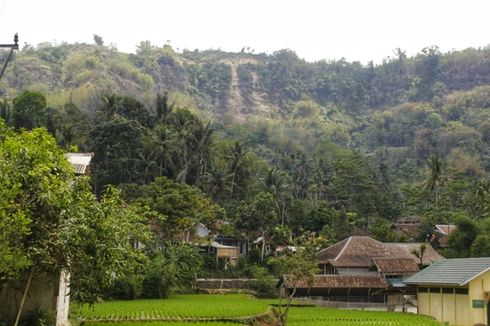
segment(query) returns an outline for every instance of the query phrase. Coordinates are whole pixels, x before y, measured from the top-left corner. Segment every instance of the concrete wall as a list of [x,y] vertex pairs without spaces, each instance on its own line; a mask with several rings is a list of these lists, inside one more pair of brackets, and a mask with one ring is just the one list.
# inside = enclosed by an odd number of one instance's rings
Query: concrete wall
[[250,289],[252,281],[253,282],[257,279],[196,279],[196,287],[202,289]]
[[[490,288],[490,271],[486,272],[473,280],[469,283],[469,311],[471,319],[472,324],[476,324],[478,323],[487,325],[488,307]],[[484,300],[484,308],[473,308],[472,306],[473,300]]]
[[[433,287],[434,290],[421,293],[419,288],[419,292],[417,293],[418,305],[418,313],[434,317],[439,321],[448,323],[450,325],[473,325],[477,323],[481,323],[486,325],[486,314],[484,320],[480,319],[476,320],[473,316],[475,310],[485,310],[472,308],[471,289],[467,289],[469,294],[462,294],[456,293],[455,289],[450,287],[441,288],[439,287]],[[465,288],[457,288],[460,290],[465,290]]]
[[[45,311],[54,316],[56,310],[57,284],[57,280],[35,276],[32,281],[24,306],[22,316],[26,316],[37,308]],[[0,320],[14,320],[27,282],[25,281],[21,281],[10,286],[6,286],[0,289]]]

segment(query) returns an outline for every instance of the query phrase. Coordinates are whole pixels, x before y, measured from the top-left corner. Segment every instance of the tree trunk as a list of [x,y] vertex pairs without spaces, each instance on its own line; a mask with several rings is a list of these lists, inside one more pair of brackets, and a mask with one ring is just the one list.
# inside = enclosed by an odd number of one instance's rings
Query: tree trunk
[[23,295],[18,312],[16,318],[14,325],[14,326],[18,326],[18,325],[22,311],[24,306],[28,291],[29,290],[32,279],[34,272],[34,267],[32,267],[29,275],[26,287],[24,291]]
[[264,259],[265,251],[265,237],[263,234],[262,239],[262,244],[261,257],[261,261],[265,260]]

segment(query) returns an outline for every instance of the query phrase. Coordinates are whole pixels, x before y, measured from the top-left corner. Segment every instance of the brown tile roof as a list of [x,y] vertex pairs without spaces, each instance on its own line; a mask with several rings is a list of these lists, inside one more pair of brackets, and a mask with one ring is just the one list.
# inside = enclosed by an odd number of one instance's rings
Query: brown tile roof
[[375,257],[385,257],[389,256],[389,252],[384,244],[370,237],[364,236],[353,236],[318,252],[317,257],[321,262],[327,262],[335,266],[348,267],[370,267],[372,258]]
[[404,224],[419,224],[421,220],[421,217],[417,215],[411,215],[413,216],[408,216],[401,218],[397,220],[397,223]]
[[[306,280],[301,280],[297,282],[297,288],[384,288],[388,288],[388,285],[383,277],[377,276],[369,276],[365,275],[359,276],[347,275],[349,276],[339,275],[316,275],[313,284],[309,287]],[[286,275],[282,278],[285,282],[286,288],[292,288],[292,283]]]
[[396,233],[402,236],[407,236],[411,238],[414,238],[419,232],[419,226],[418,224],[408,223],[395,223],[394,225],[393,223],[393,228]]
[[[361,237],[350,237],[318,252],[317,257],[321,263],[328,263],[337,267],[371,267],[373,258],[402,258],[411,259],[418,263],[419,261],[417,257],[410,252],[419,249],[420,244],[414,243],[383,243],[372,238],[363,236]],[[428,265],[443,258],[427,243],[423,259],[423,264]]]
[[417,272],[420,270],[418,265],[413,259],[409,258],[373,258],[372,260],[374,265],[378,271],[386,275],[395,274],[393,275],[412,274]]
[[[385,243],[389,247],[391,252],[393,253],[393,257],[400,257],[411,258],[415,260],[418,265],[419,259],[411,252],[420,250],[420,243]],[[441,260],[445,258],[438,253],[430,244],[426,243],[426,249],[423,256],[423,265],[429,265],[437,261]]]

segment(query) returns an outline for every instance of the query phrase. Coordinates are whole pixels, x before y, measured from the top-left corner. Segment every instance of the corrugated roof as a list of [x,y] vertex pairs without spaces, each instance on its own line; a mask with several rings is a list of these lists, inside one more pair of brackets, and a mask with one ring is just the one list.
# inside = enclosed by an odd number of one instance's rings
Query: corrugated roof
[[490,271],[490,257],[484,257],[482,258],[470,258],[448,259],[442,260],[437,262],[416,274],[404,281],[404,283],[411,284],[424,284],[428,285],[432,284],[437,285],[452,285],[463,286],[476,277],[487,271]]
[[[333,245],[318,252],[317,257],[321,263],[328,263],[337,267],[371,267],[373,258],[399,258],[412,259],[418,264],[419,260],[416,256],[412,254],[412,250],[419,250],[421,244],[415,243],[383,243],[372,238],[363,236],[354,236],[343,240]],[[445,258],[440,255],[427,243],[423,258],[423,264],[427,265]]]
[[[296,283],[298,288],[378,288],[383,289],[388,287],[388,285],[383,277],[376,276],[356,275],[358,276],[350,275],[315,275],[314,281],[312,285],[308,286],[306,279],[304,280],[300,280]],[[292,282],[288,278],[286,274],[283,279],[287,288],[292,288]]]
[[91,160],[94,155],[93,153],[67,153],[66,156],[68,161],[70,162],[74,169],[76,174],[85,174],[87,168],[90,164]]
[[442,225],[439,224],[435,225],[436,228],[437,229],[435,230],[443,235],[448,235],[452,233],[452,232],[456,230],[456,225],[446,224]]
[[221,244],[215,241],[212,241],[210,245],[210,246],[215,248],[230,249],[240,249],[239,247],[235,246],[230,246]]

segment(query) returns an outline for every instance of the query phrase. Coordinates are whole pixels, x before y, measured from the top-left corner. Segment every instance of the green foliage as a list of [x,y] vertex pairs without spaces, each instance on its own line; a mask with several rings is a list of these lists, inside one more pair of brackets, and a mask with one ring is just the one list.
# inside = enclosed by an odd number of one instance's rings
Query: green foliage
[[11,278],[18,278],[28,267],[53,266],[63,266],[66,261],[66,254],[61,251],[64,246],[63,242],[57,242],[64,219],[64,212],[73,204],[65,199],[71,195],[70,183],[73,178],[73,171],[64,157],[64,153],[58,149],[54,140],[47,132],[40,129],[36,129],[32,131],[19,133],[7,132],[0,140],[0,158],[2,162],[0,170],[0,223],[2,231],[0,245],[0,279],[2,283]]
[[156,239],[160,241],[172,238],[188,231],[194,223],[199,222],[209,226],[211,229],[216,220],[223,217],[224,211],[221,207],[215,204],[198,189],[194,187],[181,183],[176,182],[164,177],[160,177],[153,182],[146,185],[127,185],[123,187],[126,198],[131,202],[151,210],[151,222],[156,229]]
[[141,251],[134,250],[129,239],[134,239],[144,242],[148,241],[149,236],[147,226],[137,210],[123,202],[120,193],[117,189],[110,187],[105,191],[99,201],[91,192],[90,193],[86,183],[76,186],[81,188],[80,193],[74,198],[79,204],[75,211],[70,212],[79,219],[71,219],[67,221],[63,235],[67,243],[65,251],[70,254],[69,263],[67,270],[73,275],[70,284],[72,298],[79,302],[92,304],[97,301],[114,281],[124,275],[128,275],[139,269],[145,261],[145,257]]
[[13,106],[12,117],[15,128],[20,129],[20,128],[31,129],[45,126],[47,122],[46,105],[46,99],[44,95],[38,92],[26,91],[13,100]]
[[30,269],[30,273],[54,275],[58,276],[62,268],[71,274],[71,293],[74,298],[83,302],[93,303],[102,292],[113,280],[113,276],[130,271],[142,258],[141,253],[133,251],[128,240],[131,236],[146,239],[146,228],[134,210],[122,201],[118,191],[112,188],[108,189],[99,200],[92,193],[85,178],[75,179],[72,167],[67,161],[64,152],[56,146],[55,139],[42,129],[35,129],[18,133],[8,132],[0,142],[0,155],[2,162],[0,170],[0,223],[2,230],[0,245],[0,280],[2,284],[9,280],[17,280]]
[[271,258],[268,263],[275,266],[281,276],[281,285],[285,290],[290,289],[287,293],[287,302],[284,307],[281,303],[282,293],[280,297],[279,307],[272,309],[278,325],[286,325],[287,320],[290,307],[297,288],[302,282],[309,286],[313,283],[315,275],[318,273],[319,269],[316,257],[317,248],[314,234],[307,233],[298,239],[294,250],[288,250],[283,254],[276,258]]
[[[473,221],[466,217],[462,216],[457,218],[454,222],[458,229],[450,234],[448,241],[449,252],[450,252],[452,256],[459,257],[468,257],[471,253],[467,248],[471,248],[473,243],[478,236],[479,230],[478,225]],[[477,244],[477,248],[474,250],[481,250],[481,244]]]
[[251,275],[255,280],[251,285],[252,289],[258,292],[261,297],[277,297],[277,291],[275,285],[276,285],[276,281],[273,276],[266,268],[255,265],[250,268]]

